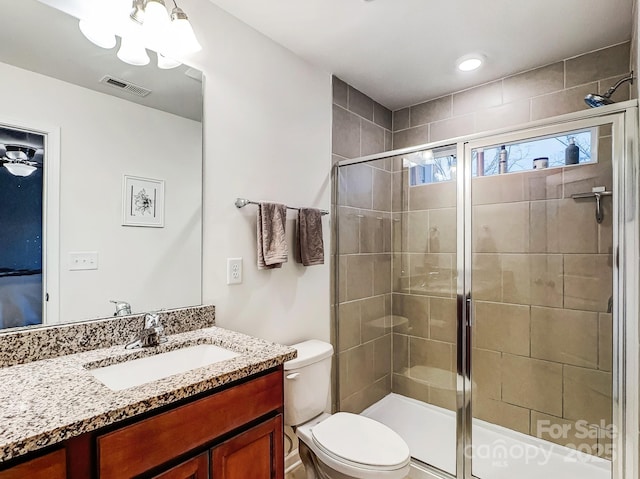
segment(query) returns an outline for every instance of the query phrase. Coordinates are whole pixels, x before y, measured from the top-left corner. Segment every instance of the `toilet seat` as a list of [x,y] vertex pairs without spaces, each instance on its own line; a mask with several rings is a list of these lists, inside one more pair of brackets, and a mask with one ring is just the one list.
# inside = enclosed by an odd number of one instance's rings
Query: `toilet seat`
[[405,465],[410,459],[409,448],[399,435],[386,426],[369,418],[349,413],[339,412],[329,417],[312,428],[312,437],[317,446],[327,454],[338,460],[363,468],[381,470],[395,470]]
[[409,448],[399,435],[386,426],[371,419],[350,413],[337,413],[333,415],[326,414],[298,428],[297,433],[301,440],[312,449],[320,461],[350,477],[361,478],[388,478],[405,477],[408,472],[410,457]]

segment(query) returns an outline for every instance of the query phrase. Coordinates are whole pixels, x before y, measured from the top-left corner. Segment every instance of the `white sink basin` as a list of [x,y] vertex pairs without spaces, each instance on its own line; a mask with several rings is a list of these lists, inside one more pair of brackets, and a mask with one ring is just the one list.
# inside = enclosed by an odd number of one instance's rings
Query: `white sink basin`
[[113,391],[118,391],[150,382],[233,358],[238,356],[238,353],[211,344],[203,344],[183,348],[163,353],[90,370],[91,374]]

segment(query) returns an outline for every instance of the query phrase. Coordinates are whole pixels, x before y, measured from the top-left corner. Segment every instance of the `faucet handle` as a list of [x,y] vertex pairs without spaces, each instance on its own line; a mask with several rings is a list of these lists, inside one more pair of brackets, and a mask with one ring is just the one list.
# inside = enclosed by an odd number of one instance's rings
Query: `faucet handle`
[[116,312],[115,310],[114,316],[122,316],[129,315],[132,313],[130,304],[128,302],[120,300],[110,300],[111,303],[115,304]]
[[145,315],[145,324],[144,328],[146,329],[155,328],[161,328],[160,331],[162,330],[162,326],[160,322],[160,315],[157,313],[151,314],[153,313],[149,313]]

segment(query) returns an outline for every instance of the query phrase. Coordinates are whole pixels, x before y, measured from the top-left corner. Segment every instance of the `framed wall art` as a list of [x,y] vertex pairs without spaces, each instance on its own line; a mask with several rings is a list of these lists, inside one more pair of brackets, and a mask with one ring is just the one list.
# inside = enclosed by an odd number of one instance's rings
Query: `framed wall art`
[[123,226],[164,227],[164,180],[161,180],[124,175],[123,186]]

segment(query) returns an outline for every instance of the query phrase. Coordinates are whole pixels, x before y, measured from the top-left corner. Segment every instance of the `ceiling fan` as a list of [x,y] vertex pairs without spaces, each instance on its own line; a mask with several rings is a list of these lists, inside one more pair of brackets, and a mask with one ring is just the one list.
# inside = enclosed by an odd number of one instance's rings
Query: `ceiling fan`
[[0,144],[0,165],[4,166],[12,175],[23,177],[30,176],[37,168],[42,168],[43,164],[44,149],[39,148],[37,149],[27,145],[9,144]]

